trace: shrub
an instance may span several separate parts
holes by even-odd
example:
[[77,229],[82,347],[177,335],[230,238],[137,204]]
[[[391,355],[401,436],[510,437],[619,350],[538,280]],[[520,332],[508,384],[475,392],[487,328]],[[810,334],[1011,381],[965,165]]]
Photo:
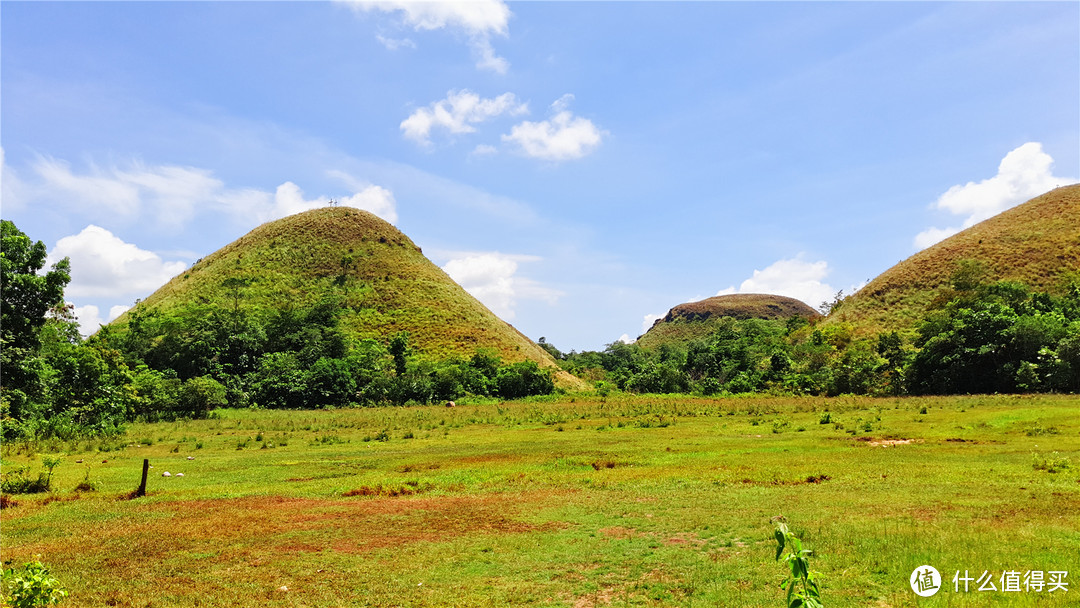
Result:
[[34,608],[58,603],[69,594],[62,588],[58,580],[51,576],[47,567],[39,562],[29,562],[20,570],[9,568],[3,572],[3,581],[6,592],[5,601],[13,608]]

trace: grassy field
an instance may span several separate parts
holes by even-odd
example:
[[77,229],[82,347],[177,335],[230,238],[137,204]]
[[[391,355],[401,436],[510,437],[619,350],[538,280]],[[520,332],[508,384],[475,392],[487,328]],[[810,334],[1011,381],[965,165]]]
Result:
[[[26,464],[39,468],[42,452],[65,454],[53,477],[54,494],[16,495],[17,505],[0,511],[4,563],[19,565],[39,555],[71,593],[64,606],[783,606],[783,570],[774,559],[773,520],[780,515],[815,553],[810,565],[822,575],[825,606],[1080,606],[1080,401],[1075,397],[986,396],[924,399],[804,398],[699,399],[690,397],[612,396],[436,407],[318,411],[222,411],[212,420],[132,426],[121,441],[3,446],[4,469]],[[1067,571],[1068,592],[1000,592],[1004,571]],[[908,586],[910,572],[927,563],[942,572],[944,589],[932,598],[918,598]],[[999,591],[953,592],[952,576],[958,570],[976,577],[989,570]],[[137,486],[144,457],[153,464],[146,498],[124,498]],[[87,478],[96,491],[73,491]]]

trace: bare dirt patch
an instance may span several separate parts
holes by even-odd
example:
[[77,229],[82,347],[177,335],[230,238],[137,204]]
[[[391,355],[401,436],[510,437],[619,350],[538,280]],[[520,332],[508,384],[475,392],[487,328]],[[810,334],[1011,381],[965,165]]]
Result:
[[868,442],[869,446],[891,447],[901,445],[906,445],[914,443],[921,443],[923,440],[905,439],[873,439]]

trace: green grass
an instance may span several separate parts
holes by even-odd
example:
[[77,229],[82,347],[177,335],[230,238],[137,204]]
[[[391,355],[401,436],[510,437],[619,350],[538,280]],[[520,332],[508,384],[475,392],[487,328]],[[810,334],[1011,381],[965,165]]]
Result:
[[826,323],[850,322],[858,335],[870,335],[886,331],[913,331],[933,302],[945,291],[960,259],[973,259],[981,262],[988,268],[990,281],[1005,279],[1020,281],[1037,290],[1054,292],[1064,273],[1080,270],[1080,184],[1056,189],[973,226],[904,260],[881,274],[844,302],[840,309],[829,316]]
[[[440,407],[304,411],[222,411],[211,420],[133,426],[122,441],[4,445],[4,466],[40,466],[42,453],[64,453],[49,495],[18,495],[2,516],[3,560],[19,564],[39,556],[71,592],[67,606],[781,606],[783,601],[771,519],[780,515],[814,553],[810,566],[822,575],[825,606],[1070,606],[1080,597],[1080,402],[1075,397],[837,398],[705,398],[619,395],[608,398],[571,397]],[[961,570],[1066,570],[1068,593],[952,593],[952,574]],[[934,565],[946,579],[945,589],[934,598],[918,599],[908,588],[909,573],[922,564]],[[144,457],[154,465],[144,499],[120,499],[136,487]],[[74,492],[87,476],[97,491]],[[885,448],[882,440],[909,441]]]

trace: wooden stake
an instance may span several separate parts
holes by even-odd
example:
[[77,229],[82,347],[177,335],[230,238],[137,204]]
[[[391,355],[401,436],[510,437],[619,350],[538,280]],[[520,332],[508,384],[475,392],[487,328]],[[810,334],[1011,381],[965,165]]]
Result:
[[147,480],[148,475],[149,463],[148,459],[144,459],[142,470],[142,476],[140,485],[136,493],[136,497],[140,497],[145,496]]

